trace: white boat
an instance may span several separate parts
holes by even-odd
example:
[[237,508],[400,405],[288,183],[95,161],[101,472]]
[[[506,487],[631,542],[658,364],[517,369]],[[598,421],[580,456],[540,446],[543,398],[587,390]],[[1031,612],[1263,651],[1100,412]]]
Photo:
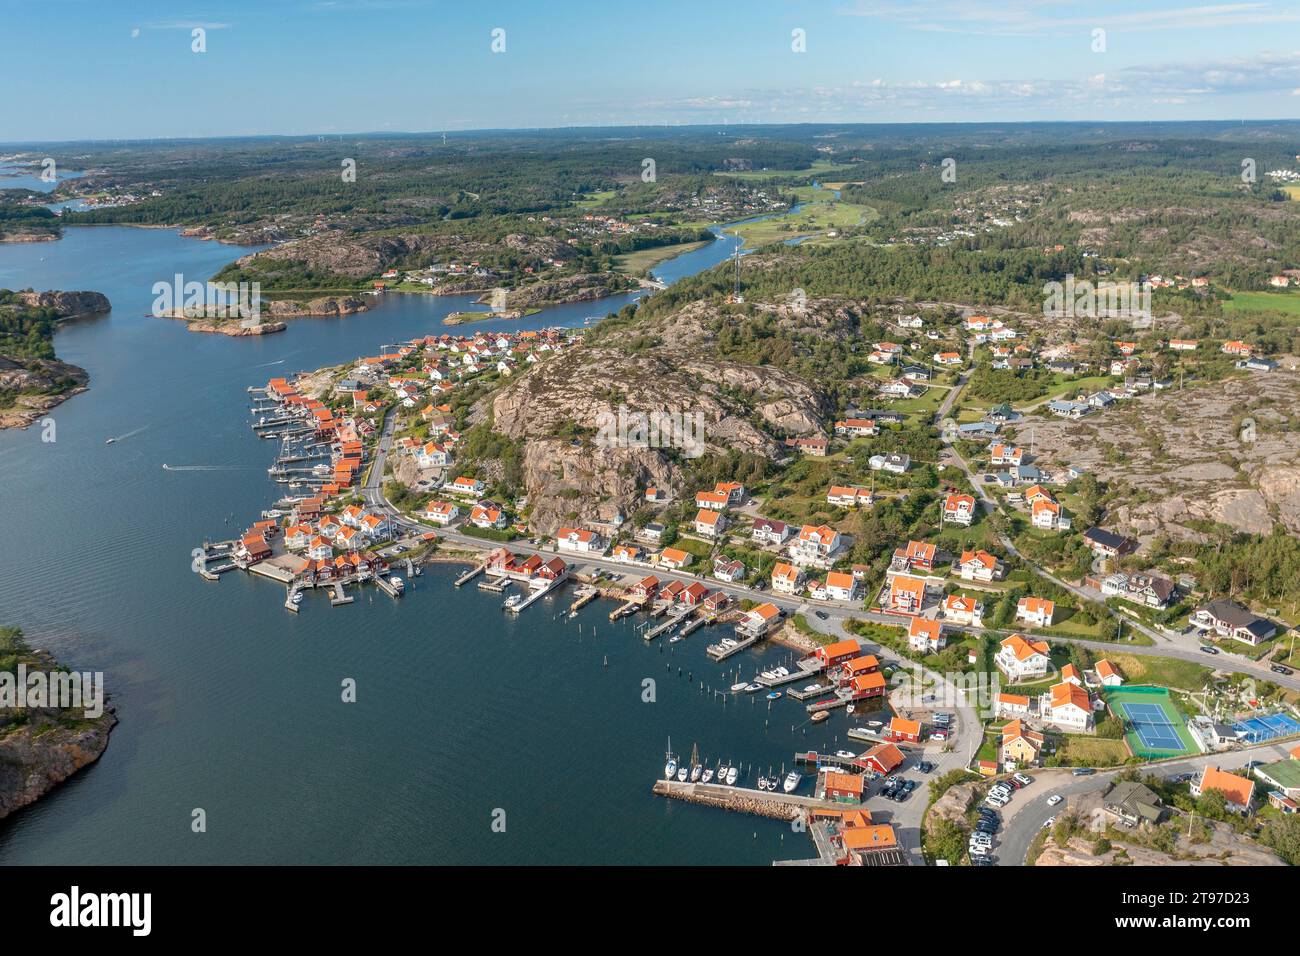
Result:
[[726,782],[729,786],[734,785],[737,781],[739,774],[737,767],[732,766],[727,769]]
[[679,634],[675,634],[669,638],[669,643],[675,643],[679,642],[682,638]]
[[688,768],[682,765],[677,772],[677,778],[679,782],[686,782],[688,778],[689,772]]
[[511,609],[516,607],[523,601],[523,596],[519,594],[513,594],[505,600],[502,605],[503,609]]
[[696,782],[700,781],[704,769],[698,764],[691,767],[690,772],[690,782]]
[[302,592],[296,590],[291,597],[291,601],[294,605],[298,605],[302,602],[303,598]]
[[712,768],[704,768],[701,777],[701,783],[706,784],[710,783],[714,776],[714,772]]
[[739,692],[744,690],[748,685],[749,681],[741,681],[730,686],[730,690],[733,692]]
[[857,759],[857,755],[852,752],[845,750],[836,750],[835,755],[839,759],[852,760]]
[[404,592],[404,582],[401,577],[394,575],[390,575],[389,579],[389,583],[393,588],[399,594]]
[[800,774],[795,771],[791,771],[785,778],[782,785],[784,792],[789,793],[793,792],[798,786],[802,778]]
[[774,669],[771,673],[776,678],[781,678],[789,676],[790,672],[786,667],[782,666]]
[[767,671],[760,672],[759,677],[766,680],[771,680],[776,678],[777,676],[774,671],[769,670]]
[[760,775],[757,781],[757,786],[759,790],[767,791],[769,787],[769,782],[766,776]]
[[725,765],[720,765],[716,773],[717,782],[721,785],[726,784],[727,773],[729,768]]
[[760,684],[751,682],[744,687],[744,691],[751,693],[765,689]]
[[115,443],[117,439],[112,437],[111,437],[107,439],[106,438],[105,444],[111,444]]
[[677,769],[676,760],[670,757],[665,764],[664,773],[665,780],[671,780],[676,775]]

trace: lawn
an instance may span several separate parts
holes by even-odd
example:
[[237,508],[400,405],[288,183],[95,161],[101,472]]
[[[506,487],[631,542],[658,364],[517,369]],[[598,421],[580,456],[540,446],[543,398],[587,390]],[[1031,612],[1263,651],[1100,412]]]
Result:
[[1125,763],[1131,755],[1124,740],[1083,735],[1066,735],[1061,737],[1056,756],[1062,764],[1097,767],[1116,766]]
[[852,165],[839,165],[820,159],[814,161],[807,169],[765,169],[730,172],[720,171],[714,175],[743,180],[759,180],[805,178],[852,171],[857,168]]
[[1198,691],[1203,687],[1212,672],[1210,668],[1188,661],[1171,658],[1106,652],[1105,657],[1118,667],[1125,679],[1125,683],[1150,684],[1167,687]]
[[709,244],[709,240],[700,242],[681,243],[651,247],[615,257],[615,264],[619,270],[635,275],[646,272],[661,262],[681,254],[695,250]]
[[740,236],[749,247],[755,247],[835,229],[844,229],[876,218],[878,214],[872,207],[841,202],[835,199],[831,191],[817,187],[806,186],[794,190],[803,206],[799,210],[769,217],[736,227],[728,231]]
[[1292,200],[1300,201],[1300,185],[1288,185],[1281,188],[1288,194]]
[[1300,316],[1300,295],[1289,293],[1255,292],[1234,292],[1231,298],[1223,302],[1224,312],[1276,311]]

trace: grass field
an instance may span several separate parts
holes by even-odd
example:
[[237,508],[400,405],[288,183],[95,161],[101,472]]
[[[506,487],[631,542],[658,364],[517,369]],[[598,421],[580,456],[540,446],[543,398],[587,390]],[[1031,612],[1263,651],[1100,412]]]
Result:
[[615,257],[615,263],[618,269],[630,274],[637,275],[644,273],[661,262],[710,244],[705,241],[651,247]]
[[1273,311],[1296,315],[1300,315],[1300,294],[1263,292],[1234,292],[1231,298],[1223,303],[1223,310],[1233,312]]
[[1282,187],[1283,191],[1287,193],[1292,200],[1300,201],[1300,185],[1288,185]]
[[841,202],[835,199],[832,191],[817,187],[803,186],[794,190],[802,206],[798,211],[770,217],[728,230],[742,237],[747,245],[754,247],[811,235],[835,229],[843,229],[874,219],[879,214],[872,207]]
[[1106,652],[1105,657],[1118,667],[1127,683],[1150,684],[1186,690],[1200,691],[1212,672],[1210,668],[1188,661],[1172,658]]
[[1082,735],[1066,735],[1061,740],[1057,753],[1062,762],[1069,765],[1100,767],[1116,766],[1124,763],[1130,755],[1130,751],[1123,740]]

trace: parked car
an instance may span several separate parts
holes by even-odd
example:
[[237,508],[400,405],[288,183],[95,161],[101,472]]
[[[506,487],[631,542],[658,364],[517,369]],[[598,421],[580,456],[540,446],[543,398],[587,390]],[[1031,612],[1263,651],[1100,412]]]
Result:
[[1095,774],[1095,768],[1081,767],[1072,770],[1072,776],[1087,776]]
[[969,847],[969,852],[972,857],[985,856],[989,854],[990,852],[989,848],[977,845]]
[[1043,829],[1050,828],[1054,824],[1056,819],[1054,815],[1045,821],[1042,826]]
[[1208,645],[1200,645],[1200,650],[1205,653],[1213,655],[1217,655],[1219,652],[1218,648]]
[[1022,773],[1015,773],[1012,779],[1019,782],[1023,787],[1032,784],[1033,780],[1032,778]]
[[946,741],[947,737],[947,733],[944,731],[937,731],[930,734],[928,740],[938,742]]
[[817,618],[823,620],[827,620],[829,615],[825,612],[817,609],[814,613]]
[[914,790],[917,785],[916,781],[909,779],[904,782],[903,787],[906,792],[910,794]]
[[1062,802],[1063,797],[1058,794],[1054,794],[1048,798],[1047,803],[1048,806],[1055,806]]
[[924,774],[927,774],[933,771],[935,765],[928,761],[920,761],[916,766],[916,770]]
[[1275,664],[1270,667],[1272,672],[1288,676],[1293,674],[1295,672],[1290,668],[1279,664]]
[[1016,790],[1022,789],[1026,785],[1014,777],[1010,779],[1011,786]]

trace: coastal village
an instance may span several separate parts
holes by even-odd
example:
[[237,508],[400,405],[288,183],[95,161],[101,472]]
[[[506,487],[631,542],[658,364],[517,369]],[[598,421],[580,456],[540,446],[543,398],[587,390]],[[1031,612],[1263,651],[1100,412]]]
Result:
[[[1237,813],[1292,813],[1300,809],[1299,759],[1275,749],[1300,737],[1296,693],[1263,678],[1295,674],[1291,624],[1227,598],[1202,598],[1195,577],[1147,565],[1140,539],[1106,526],[1089,470],[1038,452],[1033,433],[1057,419],[1074,422],[1168,390],[1191,375],[1294,375],[1294,359],[1264,355],[1248,342],[1170,339],[1053,344],[1040,328],[1028,334],[1007,319],[972,313],[936,319],[899,313],[895,339],[871,342],[873,403],[847,407],[822,434],[785,440],[786,461],[823,460],[843,479],[825,484],[803,523],[770,516],[762,492],[734,479],[692,489],[645,487],[638,521],[622,514],[541,533],[530,525],[528,500],[491,494],[490,482],[457,466],[464,423],[457,397],[487,380],[501,382],[580,344],[582,331],[556,329],[431,336],[389,346],[344,366],[251,386],[253,431],[280,446],[269,474],[289,492],[237,538],[196,552],[196,570],[211,581],[238,568],[283,584],[286,610],[300,612],[304,594],[323,588],[335,607],[354,600],[346,589],[372,584],[398,599],[427,559],[464,562],[456,587],[474,581],[516,615],[575,583],[568,618],[596,597],[612,600],[611,621],[629,619],[642,641],[676,643],[707,627],[707,657],[718,669],[716,693],[788,701],[806,728],[838,727],[845,744],[791,754],[789,773],[684,758],[670,750],[654,792],[671,799],[794,821],[812,835],[815,865],[995,864],[1003,810],[1023,788],[1100,772],[1115,795],[1094,827],[1158,825],[1170,817],[1172,797],[1126,791],[1125,769],[1175,767],[1187,801],[1217,791]],[[852,559],[859,519],[886,502],[907,499],[918,480],[935,485],[928,537],[896,540],[884,569]],[[978,366],[1014,374],[1041,368],[1060,384],[1036,402],[954,401]],[[933,419],[944,437],[937,460],[886,449],[862,458],[866,473],[852,474],[853,448]],[[789,648],[787,663],[744,676],[744,652],[766,642]],[[957,826],[970,842],[941,843],[943,795],[966,794]],[[1260,748],[1280,757],[1232,774],[1229,767]],[[1061,548],[1067,543],[1081,571],[1073,584],[1062,579]],[[1040,847],[1058,814],[1033,827]],[[394,504],[389,479],[410,494]],[[977,679],[967,690],[952,687],[953,677]],[[1247,666],[1215,668],[1222,654]],[[1056,792],[1039,802],[1053,811],[1062,798]],[[1149,654],[1194,651],[1170,662]]]

